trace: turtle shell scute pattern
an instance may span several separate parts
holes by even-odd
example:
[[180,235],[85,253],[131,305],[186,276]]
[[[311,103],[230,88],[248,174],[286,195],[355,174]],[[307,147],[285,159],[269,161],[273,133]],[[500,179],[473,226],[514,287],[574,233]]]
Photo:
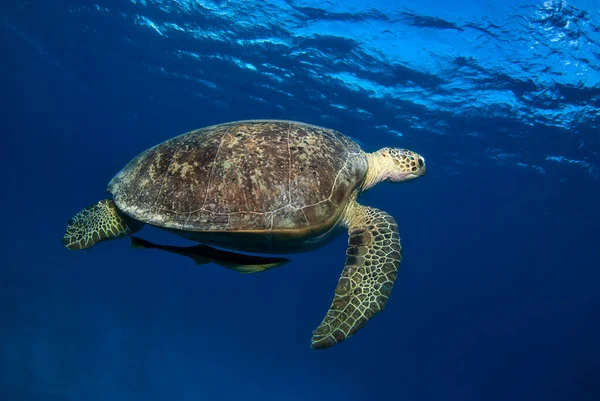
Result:
[[187,231],[227,231],[264,232],[303,231],[307,235],[317,235],[337,223],[347,201],[364,179],[367,168],[366,156],[354,141],[334,130],[296,122],[271,120],[254,120],[217,125],[189,132],[162,143],[142,153],[129,163],[108,185],[119,208],[129,216],[153,225]]

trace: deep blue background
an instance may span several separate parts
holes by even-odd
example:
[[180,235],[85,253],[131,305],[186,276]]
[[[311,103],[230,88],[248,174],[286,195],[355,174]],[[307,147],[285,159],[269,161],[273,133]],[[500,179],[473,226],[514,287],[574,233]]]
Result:
[[[598,9],[593,2],[580,2],[580,7],[554,2],[538,33],[550,25],[568,35],[561,59],[579,58],[578,75],[555,62],[553,50],[536,58],[518,74],[498,73],[504,55],[528,46],[486,47],[465,35],[470,21],[479,21],[475,31],[495,39],[494,28],[524,40],[530,32],[517,32],[521,20],[548,11],[539,3],[509,9],[491,2],[483,12],[467,2],[453,20],[448,10],[402,8],[398,2],[373,2],[361,12],[349,2],[347,10],[292,1],[258,3],[255,8],[236,2],[208,2],[212,7],[173,8],[107,0],[98,9],[83,2],[3,2],[0,15],[0,107],[2,210],[0,285],[0,400],[548,400],[600,400],[600,320],[600,225],[599,150]],[[405,257],[389,306],[353,338],[322,353],[309,349],[310,335],[326,311],[344,261],[345,235],[319,251],[293,256],[293,264],[263,274],[241,275],[212,266],[195,267],[189,260],[166,254],[130,250],[127,240],[104,243],[86,252],[68,252],[60,243],[67,219],[85,206],[104,197],[107,182],[134,155],[152,145],[193,128],[244,118],[287,118],[328,126],[358,139],[369,152],[383,146],[405,146],[426,156],[429,175],[404,185],[380,185],[362,196],[361,202],[387,210],[399,221]],[[420,30],[424,44],[436,49],[452,31],[466,40],[451,58],[441,53],[438,61],[450,63],[442,72],[415,65],[409,54],[422,43],[402,42],[403,31]],[[318,34],[318,23],[340,24],[360,21],[375,33],[393,24],[396,37],[377,59],[364,36],[352,39],[353,32]],[[156,35],[136,22],[143,16],[158,23],[195,24],[217,36]],[[359,90],[333,76],[341,71],[371,82]],[[174,244],[185,241],[146,227],[142,236]],[[176,48],[209,56],[199,66],[175,54]],[[239,64],[234,58],[281,75],[273,80]],[[242,44],[268,34],[285,44]],[[232,9],[244,10],[251,24],[238,26]],[[290,9],[290,15],[270,11],[271,3]],[[514,104],[505,101],[504,90],[514,95]],[[583,37],[586,46],[570,50]],[[569,37],[573,24],[581,28]]]

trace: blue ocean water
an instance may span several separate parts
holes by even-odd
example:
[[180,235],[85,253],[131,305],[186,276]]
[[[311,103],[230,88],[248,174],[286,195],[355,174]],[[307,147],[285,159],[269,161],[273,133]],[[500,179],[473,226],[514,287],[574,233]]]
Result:
[[[140,0],[102,1],[13,0],[0,3],[0,116],[3,231],[0,270],[0,400],[278,400],[598,400],[600,360],[600,211],[600,5],[597,0],[409,1]],[[297,120],[336,129],[354,138],[369,152],[385,146],[406,147],[426,156],[428,175],[407,184],[381,184],[363,195],[360,202],[386,210],[398,220],[405,257],[388,306],[352,338],[323,352],[309,349],[310,335],[328,309],[343,264],[347,240],[345,235],[315,252],[293,255],[293,262],[277,270],[243,276],[214,265],[198,267],[183,257],[129,249],[128,239],[103,243],[86,252],[67,251],[60,243],[68,217],[105,196],[107,181],[137,153],[168,138],[198,127],[247,118],[276,118]],[[184,240],[147,227],[140,235],[163,243],[186,244]]]

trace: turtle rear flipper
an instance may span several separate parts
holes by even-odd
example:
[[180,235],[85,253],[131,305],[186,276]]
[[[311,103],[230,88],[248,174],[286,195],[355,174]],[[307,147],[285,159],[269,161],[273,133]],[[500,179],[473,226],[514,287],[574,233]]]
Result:
[[348,208],[347,216],[349,235],[346,264],[335,290],[335,296],[328,312],[320,325],[313,333],[311,348],[316,349],[328,348],[351,336],[362,327],[376,314],[385,307],[397,275],[401,259],[401,246],[396,222],[390,215],[378,209],[355,204]]
[[142,228],[143,223],[132,219],[121,213],[111,199],[105,199],[82,210],[69,220],[67,228],[62,241],[67,248],[75,250],[90,248],[97,243],[104,240],[115,239],[132,234]]

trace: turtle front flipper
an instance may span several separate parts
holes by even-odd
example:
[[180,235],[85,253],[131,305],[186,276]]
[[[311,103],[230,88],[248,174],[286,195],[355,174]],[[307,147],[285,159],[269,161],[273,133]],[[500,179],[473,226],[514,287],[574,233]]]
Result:
[[82,210],[69,220],[67,228],[62,241],[67,248],[75,250],[90,248],[97,243],[104,240],[115,239],[129,235],[139,230],[143,227],[143,223],[128,217],[118,210],[113,200],[105,199]]
[[349,231],[349,236],[346,263],[335,291],[335,296],[328,312],[320,325],[313,333],[311,344],[312,349],[328,348],[351,336],[376,314],[384,308],[386,304],[396,278],[401,260],[401,245],[396,223],[392,217],[383,211],[353,203],[346,209],[346,219]]

